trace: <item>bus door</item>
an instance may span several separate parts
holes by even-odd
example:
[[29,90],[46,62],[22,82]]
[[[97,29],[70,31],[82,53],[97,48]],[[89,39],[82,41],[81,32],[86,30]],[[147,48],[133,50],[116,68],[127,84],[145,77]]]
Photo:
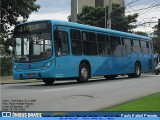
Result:
[[68,33],[66,29],[66,27],[62,26],[56,26],[54,29],[53,34],[54,32],[54,44],[55,58],[56,62],[55,63],[55,67],[56,71],[55,76],[57,78],[61,78],[71,76],[71,63],[72,61],[70,56],[68,55],[70,54],[69,47],[69,40]]

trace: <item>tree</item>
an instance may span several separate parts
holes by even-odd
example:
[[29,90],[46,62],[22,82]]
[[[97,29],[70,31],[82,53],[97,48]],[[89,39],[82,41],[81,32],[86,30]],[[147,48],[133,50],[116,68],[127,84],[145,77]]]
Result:
[[[136,26],[131,24],[131,23],[136,22],[136,18],[138,17],[138,14],[136,14],[125,16],[125,9],[119,5],[117,4],[113,4],[112,7],[112,12],[111,16],[112,20],[112,28],[113,30],[117,30],[127,32],[132,32],[131,30],[135,28],[136,28]],[[78,23],[86,24],[99,27],[103,27],[104,29],[105,25],[105,14],[104,7],[94,7],[84,6],[82,10],[82,13],[78,14]],[[106,11],[108,8],[109,7],[106,7]]]
[[160,19],[158,19],[158,26],[157,24],[154,28],[154,35],[153,42],[155,51],[160,54]]
[[140,31],[133,32],[135,33],[135,34],[144,36],[148,36],[148,34],[144,32]]
[[39,5],[35,4],[35,1],[37,0],[1,0],[1,18],[0,27],[1,29],[0,34],[1,48],[2,54],[10,54],[11,52],[9,48],[9,46],[12,46],[12,32],[11,27],[19,23],[18,18],[21,17],[22,17],[23,21],[26,21],[29,16],[33,11],[37,11],[40,7]]
[[12,33],[13,35],[12,27],[17,24],[19,23],[18,18],[21,17],[23,21],[26,21],[29,16],[33,11],[37,11],[40,7],[40,6],[35,4],[35,1],[37,0],[2,0],[0,1],[1,5],[1,13],[0,30],[0,52],[1,50],[0,58],[0,62],[2,63],[0,67],[1,68],[0,75],[11,75],[12,62],[11,53],[11,49],[10,51],[9,47],[12,46]]

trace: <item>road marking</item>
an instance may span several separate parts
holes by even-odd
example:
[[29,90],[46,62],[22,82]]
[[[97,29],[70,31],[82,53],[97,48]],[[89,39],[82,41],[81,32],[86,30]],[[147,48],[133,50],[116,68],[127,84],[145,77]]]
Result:
[[60,90],[65,90],[74,88],[76,87],[70,87],[66,88],[62,88],[52,89],[40,91],[43,92],[47,92]]

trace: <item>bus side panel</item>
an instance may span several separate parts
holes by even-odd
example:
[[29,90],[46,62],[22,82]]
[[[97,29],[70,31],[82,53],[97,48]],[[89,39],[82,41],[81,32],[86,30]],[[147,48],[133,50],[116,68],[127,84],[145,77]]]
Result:
[[105,75],[112,74],[111,71],[112,66],[111,57],[109,56],[99,56],[99,61],[96,71],[95,70],[94,75]]
[[149,72],[149,54],[144,53],[140,53],[142,54],[139,54],[139,60],[141,64],[141,71],[144,72]]
[[61,78],[74,77],[78,77],[78,70],[79,66],[78,65],[79,61],[79,57],[74,57],[74,60],[72,56],[60,56],[62,57],[57,57],[56,60],[56,75],[55,73],[56,78]]
[[135,66],[135,62],[137,59],[137,58],[136,54],[133,53],[128,55],[123,57],[124,69],[124,74],[133,73],[134,73]]
[[112,56],[111,59],[112,62],[110,66],[111,69],[110,70],[111,74],[123,74],[124,73],[124,69],[123,58],[122,56],[118,57],[116,56]]
[[149,72],[149,55],[147,54],[142,54],[142,58],[143,56],[142,61],[144,62],[141,62],[143,66],[142,69],[143,71],[141,72]]
[[82,57],[81,61],[86,60],[89,62],[91,69],[91,76],[94,76],[99,75],[97,71],[98,68],[99,70],[99,60],[98,56],[82,56]]

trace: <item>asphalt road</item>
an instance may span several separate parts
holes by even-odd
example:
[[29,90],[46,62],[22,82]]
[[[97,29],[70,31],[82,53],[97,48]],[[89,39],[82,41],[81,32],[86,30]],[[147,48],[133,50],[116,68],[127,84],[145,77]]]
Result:
[[1,85],[1,92],[2,106],[1,110],[5,110],[30,111],[98,111],[104,108],[113,106],[145,96],[150,95],[157,92],[160,92],[160,76],[152,75],[144,75],[139,78],[135,78],[121,77],[114,80],[110,80],[100,79],[91,80],[87,83],[83,84],[77,84],[75,80],[65,81],[56,81],[54,85],[50,86],[45,86],[42,82],[34,83],[12,84],[5,84]]

